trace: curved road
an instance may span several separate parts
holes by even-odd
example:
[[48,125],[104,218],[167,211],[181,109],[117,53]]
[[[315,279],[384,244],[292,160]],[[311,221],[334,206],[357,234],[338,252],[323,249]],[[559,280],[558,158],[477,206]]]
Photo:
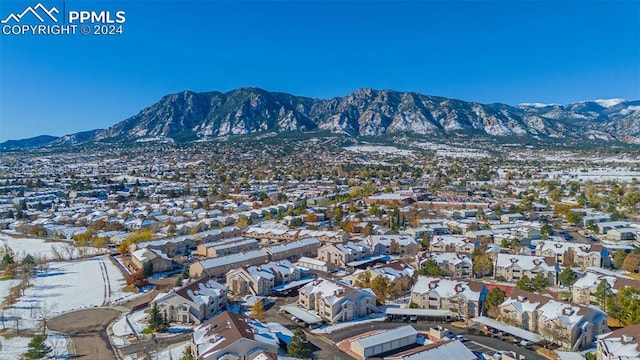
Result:
[[105,360],[116,360],[107,336],[106,330],[109,324],[121,316],[121,312],[115,309],[105,308],[96,308],[83,310],[67,313],[50,320],[47,325],[51,330],[69,335],[73,344],[74,354],[78,359]]

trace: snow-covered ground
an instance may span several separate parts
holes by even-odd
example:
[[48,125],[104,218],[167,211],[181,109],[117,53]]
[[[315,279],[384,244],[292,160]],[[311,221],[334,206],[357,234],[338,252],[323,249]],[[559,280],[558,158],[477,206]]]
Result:
[[8,245],[13,251],[16,257],[20,259],[29,254],[37,258],[44,256],[50,260],[55,260],[56,256],[53,254],[57,251],[64,259],[74,258],[78,258],[81,252],[87,255],[95,255],[108,252],[106,249],[99,249],[91,247],[86,247],[80,248],[74,247],[71,243],[62,241],[49,241],[37,238],[32,238],[14,237],[0,232],[0,246]]
[[[31,338],[18,336],[7,339],[0,334],[0,359],[20,359],[22,354],[26,352]],[[52,348],[52,354],[54,359],[59,359],[68,358],[68,346],[67,337],[63,335],[55,333],[49,333],[45,343]]]
[[101,256],[82,260],[51,263],[47,272],[38,272],[31,282],[32,286],[26,289],[25,293],[14,307],[18,313],[27,323],[31,320],[39,318],[38,309],[43,307],[49,312],[49,316],[83,308],[94,307],[116,302],[137,295],[132,293],[126,293],[121,290],[126,285],[124,277],[116,266],[105,256]]
[[27,254],[30,254],[35,257],[45,256],[50,259],[53,259],[53,255],[52,248],[55,246],[63,246],[68,244],[60,242],[47,242],[43,239],[27,238],[15,238],[2,233],[0,233],[0,246],[8,245],[13,251],[16,256],[22,257]]
[[[158,353],[155,359],[162,360],[181,359],[184,353],[185,349],[191,343],[187,342],[183,342],[185,343],[180,343],[172,346]],[[123,360],[137,360],[137,357],[134,355],[130,355],[123,358]]]
[[27,351],[30,338],[26,337],[13,337],[8,339],[0,335],[0,341],[1,345],[0,352],[2,355],[2,359],[19,359],[23,353]]

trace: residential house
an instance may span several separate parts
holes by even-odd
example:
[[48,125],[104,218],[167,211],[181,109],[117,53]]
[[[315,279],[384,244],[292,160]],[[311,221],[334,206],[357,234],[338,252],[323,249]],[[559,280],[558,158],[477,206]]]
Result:
[[429,250],[433,252],[451,252],[460,253],[471,254],[475,248],[475,242],[471,241],[467,238],[463,236],[459,235],[441,235],[437,236],[434,236],[430,243]]
[[143,269],[144,263],[148,261],[151,262],[152,266],[153,273],[157,273],[172,270],[173,266],[173,262],[168,256],[164,254],[159,250],[144,248],[131,252],[131,262],[133,266],[137,269]]
[[508,213],[506,214],[502,214],[500,218],[501,222],[504,223],[511,223],[516,221],[521,220],[524,218],[522,214],[518,213]]
[[571,287],[572,301],[578,304],[582,304],[586,305],[591,304],[598,304],[599,302],[596,296],[596,292],[599,284],[604,280],[608,282],[614,297],[618,292],[618,291],[626,287],[640,288],[640,281],[631,278],[608,270],[593,267],[586,270]]
[[270,332],[266,326],[252,319],[236,314],[225,311],[204,323],[194,329],[191,347],[195,358],[202,360],[243,360],[266,359],[265,354],[278,355],[279,343],[276,335]]
[[371,255],[369,247],[365,242],[348,242],[343,244],[328,244],[322,247],[318,251],[318,259],[325,262],[333,265],[333,266],[342,268],[346,267],[348,263],[355,261],[361,260]]
[[427,260],[434,260],[443,271],[444,276],[459,278],[467,278],[471,277],[473,268],[473,263],[471,258],[465,254],[449,252],[442,253],[432,252],[425,252],[417,255],[418,261],[416,265],[419,270]]
[[156,249],[171,257],[186,253],[191,249],[196,249],[196,239],[191,235],[190,235],[155,240],[131,244],[128,248],[130,252],[143,248]]
[[538,256],[518,255],[501,253],[497,255],[494,267],[494,277],[502,277],[507,281],[514,282],[525,276],[533,278],[540,273],[544,275],[548,280],[549,285],[557,283],[557,276],[558,270],[555,258]]
[[640,359],[640,324],[639,324],[629,326],[604,334],[598,336],[596,343],[596,360],[625,360]]
[[[557,263],[566,266],[578,266],[582,268],[595,267],[600,267],[602,264],[602,245],[598,244],[585,244],[559,241],[543,240],[537,243],[535,253],[538,256],[551,257],[555,258]],[[573,264],[564,264],[564,260],[572,255],[573,258]],[[566,253],[569,252],[573,255],[568,254]]]
[[198,245],[196,251],[196,255],[211,258],[228,255],[234,253],[253,250],[259,247],[257,240],[253,239],[247,239],[243,237],[237,237],[219,241],[206,243]]
[[297,266],[286,260],[266,263],[262,265],[236,269],[229,271],[226,275],[226,283],[228,288],[236,295],[244,295],[248,294],[252,295],[263,296],[270,295],[274,287],[278,285],[288,284],[300,279],[300,271]]
[[262,264],[266,263],[269,259],[268,254],[261,250],[255,250],[247,252],[240,253],[214,258],[197,261],[190,266],[189,273],[191,278],[198,278],[202,276],[217,277],[226,273],[231,270],[236,268]]
[[397,254],[413,256],[418,252],[418,243],[414,237],[403,235],[370,235],[365,240],[371,250],[371,253],[375,255],[382,255]]
[[487,290],[481,282],[473,281],[465,281],[436,277],[419,276],[417,282],[413,287],[411,293],[411,303],[420,309],[450,310],[458,316],[466,318],[476,317],[480,315],[483,303]]
[[350,320],[363,317],[380,311],[376,306],[376,295],[369,289],[359,289],[344,283],[324,278],[319,277],[301,288],[299,292],[298,304],[302,307],[308,310],[317,312],[319,316],[325,318],[332,323]]
[[512,293],[499,307],[501,320],[522,328],[539,334],[546,339],[559,345],[564,349],[577,351],[591,347],[597,336],[609,331],[607,324],[608,315],[595,306],[582,306],[556,300],[549,295],[542,295],[529,292],[518,289],[514,289]]
[[262,249],[268,254],[271,261],[277,260],[292,259],[304,256],[313,257],[316,255],[321,244],[319,240],[315,238],[306,238],[268,247]]
[[167,319],[171,322],[183,324],[199,324],[203,321],[209,318],[218,311],[226,307],[227,299],[227,290],[225,286],[214,280],[202,279],[177,289],[167,294],[160,294],[151,302],[156,304],[161,314],[166,314]]

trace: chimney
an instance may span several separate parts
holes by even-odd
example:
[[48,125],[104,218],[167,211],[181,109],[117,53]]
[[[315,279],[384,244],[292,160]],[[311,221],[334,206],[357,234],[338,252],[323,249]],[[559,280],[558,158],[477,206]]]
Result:
[[635,338],[632,335],[624,334],[622,336],[622,342],[625,343],[629,343],[633,341],[634,341]]
[[572,315],[574,311],[573,310],[571,307],[568,307],[563,309],[563,314],[566,315]]

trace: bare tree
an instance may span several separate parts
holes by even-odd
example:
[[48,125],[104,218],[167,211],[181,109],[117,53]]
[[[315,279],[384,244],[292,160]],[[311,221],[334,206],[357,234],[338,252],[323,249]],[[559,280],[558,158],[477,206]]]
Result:
[[52,246],[51,249],[51,251],[56,261],[63,261],[64,259],[61,249],[57,246]]
[[45,301],[41,301],[36,309],[36,313],[41,322],[43,334],[46,334],[47,322],[51,317],[54,312],[54,310],[57,306],[57,303],[53,302],[54,303],[48,303]]

